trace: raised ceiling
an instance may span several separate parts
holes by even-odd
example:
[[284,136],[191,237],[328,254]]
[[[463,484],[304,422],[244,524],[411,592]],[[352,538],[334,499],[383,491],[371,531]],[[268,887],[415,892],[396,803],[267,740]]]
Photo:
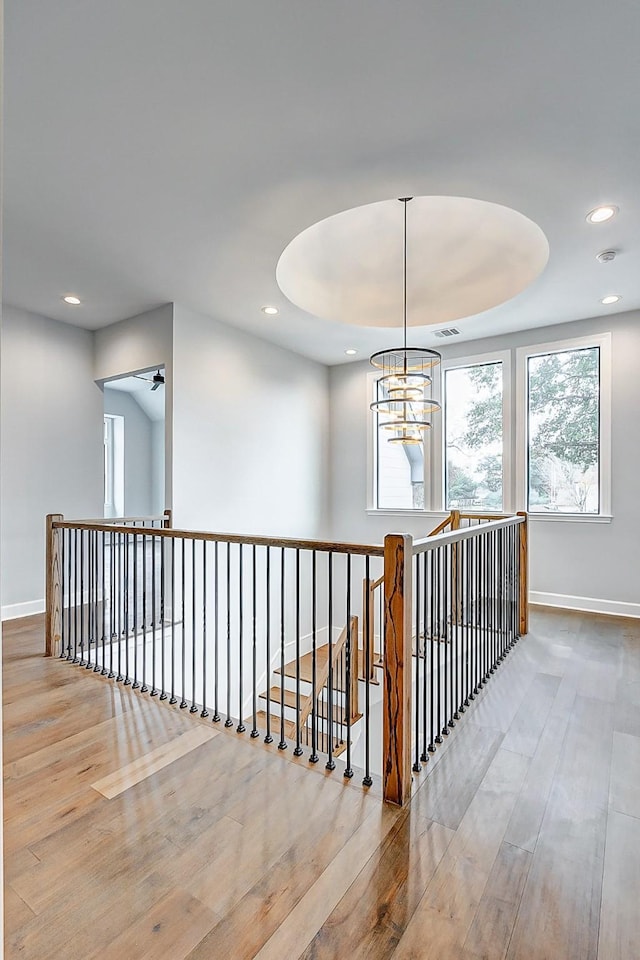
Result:
[[[539,278],[520,295],[458,326],[464,339],[640,307],[638,271],[640,195],[637,161],[640,138],[640,87],[637,76],[640,6],[627,0],[606,4],[585,0],[429,4],[331,0],[315,5],[286,0],[189,0],[112,0],[105,4],[60,0],[5,0],[4,296],[7,303],[93,329],[173,300],[327,363],[342,362],[347,346],[365,354],[388,343],[389,332],[318,319],[286,300],[276,284],[276,263],[289,242],[309,226],[348,208],[398,196],[455,195],[487,200],[515,209],[540,226],[550,244],[549,264]],[[588,210],[607,201],[621,208],[612,222],[594,227],[584,220]],[[611,246],[621,252],[613,263],[598,264],[595,254]],[[611,292],[624,298],[615,307],[603,308],[599,300]],[[65,293],[77,293],[84,302],[77,308],[60,302]],[[413,331],[426,346],[435,341],[427,327]],[[281,311],[267,318],[259,308],[273,302]]]
[[399,326],[403,316],[403,250],[405,202],[407,207],[407,324],[411,326],[439,326],[482,313],[518,295],[536,279],[547,263],[549,248],[543,232],[531,220],[504,206],[475,199],[456,197],[416,197],[401,203],[396,199],[369,204],[336,214],[306,229],[288,245],[277,264],[276,275],[279,286],[290,301],[319,318],[335,320],[348,325],[382,327]]

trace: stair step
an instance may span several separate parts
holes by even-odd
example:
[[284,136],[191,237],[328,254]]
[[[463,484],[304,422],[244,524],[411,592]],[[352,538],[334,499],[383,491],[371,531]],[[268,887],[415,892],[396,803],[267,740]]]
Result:
[[[280,704],[281,700],[281,688],[278,686],[272,686],[269,691],[265,691],[259,694],[259,698]],[[296,693],[294,690],[284,689],[284,703],[285,707],[289,707],[295,710],[297,705],[296,702]],[[307,694],[300,693],[300,703],[304,704]]]
[[[329,741],[326,733],[322,731],[317,731],[317,747],[318,751],[324,754],[328,754],[328,745]],[[285,739],[295,742],[296,738],[296,726],[295,722],[289,720],[285,720],[284,725],[284,731]],[[271,717],[271,733],[275,740],[279,737],[281,728],[280,721],[280,717],[272,714]],[[311,747],[312,732],[310,727],[301,729],[301,742],[304,747]],[[260,729],[266,729],[267,715],[265,711],[259,711],[256,716],[257,722]],[[333,755],[338,756],[346,750],[346,742],[340,741],[336,746],[334,744]]]
[[[299,661],[300,667],[299,674],[300,680],[309,683],[313,683],[313,654],[311,652],[302,656]],[[316,648],[316,674],[318,675],[327,665],[329,645],[327,644]],[[296,661],[295,659],[285,664],[284,669],[284,676],[295,679],[297,675],[296,666]],[[279,675],[283,672],[279,666],[274,672]]]

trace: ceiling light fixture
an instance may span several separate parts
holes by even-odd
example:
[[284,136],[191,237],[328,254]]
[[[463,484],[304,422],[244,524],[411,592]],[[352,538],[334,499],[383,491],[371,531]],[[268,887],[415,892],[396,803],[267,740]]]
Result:
[[614,205],[607,204],[595,208],[588,213],[586,218],[589,223],[597,224],[606,222],[612,219],[618,211],[618,208]]
[[394,433],[388,441],[406,444],[418,444],[423,442],[423,432],[431,426],[429,415],[440,410],[440,405],[427,394],[433,381],[429,373],[442,359],[438,352],[425,348],[407,346],[407,204],[412,198],[399,198],[404,205],[403,286],[403,346],[377,352],[370,357],[370,364],[383,372],[377,383],[378,399],[369,405],[374,414],[387,418],[378,420],[379,426]]
[[267,315],[277,315],[279,312],[278,308],[274,306],[263,306],[260,310]]
[[609,295],[602,298],[600,302],[604,305],[610,305],[619,302],[622,298],[618,295]]
[[357,350],[353,348],[350,348],[345,350],[345,354],[349,356],[352,356],[357,354]]
[[73,295],[66,295],[62,298],[65,303],[72,305],[78,305],[82,302],[77,296]]

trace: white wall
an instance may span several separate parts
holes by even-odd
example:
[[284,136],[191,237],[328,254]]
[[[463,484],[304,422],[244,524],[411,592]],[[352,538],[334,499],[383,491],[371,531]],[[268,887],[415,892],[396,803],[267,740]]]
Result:
[[[148,516],[152,514],[153,463],[152,452],[152,422],[141,408],[132,395],[119,390],[115,390],[104,387],[104,412],[124,417],[124,516]],[[164,430],[164,422],[158,425]]]
[[103,507],[102,420],[103,416],[102,393],[93,381],[92,364],[92,333],[14,308],[5,306],[3,310],[2,370],[2,601],[4,614],[23,615],[36,609],[15,607],[19,604],[36,604],[44,599],[45,514],[59,512],[70,518],[101,517]]
[[152,368],[164,367],[165,383],[165,435],[166,461],[164,485],[166,489],[161,513],[165,506],[171,506],[171,486],[173,383],[173,304],[167,304],[161,307],[97,330],[94,336],[94,378],[100,382],[130,374],[134,374]]
[[150,511],[152,515],[158,515],[163,513],[165,509],[165,420],[159,421],[150,421],[151,427],[151,498]]
[[175,304],[174,317],[173,503],[174,525],[218,531],[305,537],[323,536],[326,531],[328,368]]
[[[445,357],[459,357],[612,331],[612,521],[608,523],[557,521],[532,518],[530,524],[531,560],[531,590],[535,593],[610,601],[599,608],[625,613],[624,603],[639,606],[625,611],[640,615],[640,377],[637,366],[640,355],[640,313],[635,312],[559,325],[496,338],[446,345],[442,351]],[[368,476],[367,471],[368,399],[366,381],[370,366],[365,362],[340,365],[330,370],[331,499],[330,508],[331,537],[379,544],[387,532],[409,532],[415,537],[424,536],[433,524],[426,517],[367,515]]]

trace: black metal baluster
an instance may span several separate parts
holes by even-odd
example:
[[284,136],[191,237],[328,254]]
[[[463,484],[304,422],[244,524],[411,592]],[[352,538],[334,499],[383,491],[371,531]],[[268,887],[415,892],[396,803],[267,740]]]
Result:
[[420,772],[422,768],[420,761],[420,747],[419,743],[420,727],[420,677],[419,673],[420,655],[420,567],[421,554],[416,554],[415,560],[415,648],[412,642],[412,653],[415,664],[415,695],[414,710],[415,726],[414,735],[415,739],[414,748],[415,754],[413,766],[414,772]]
[[263,741],[268,744],[273,742],[273,737],[271,733],[271,641],[271,601],[270,578],[270,548],[267,544],[266,549],[266,571],[265,569],[266,583],[265,612],[266,618],[266,667],[267,689],[266,716],[266,733]]
[[[148,568],[147,563],[147,536],[143,533],[141,537],[142,561],[142,593],[141,597],[142,607],[142,621],[141,625],[142,643],[142,665],[141,692],[148,692],[147,648],[148,644],[147,634],[149,625],[147,619],[148,610],[147,599]],[[152,552],[151,561],[151,635],[152,656],[155,661],[155,573],[154,536],[151,535],[151,548]],[[152,521],[152,529],[155,523]]]
[[109,565],[110,573],[109,596],[110,603],[109,640],[109,669],[108,678],[112,679],[115,677],[114,664],[114,655],[113,646],[116,628],[116,558],[114,536],[113,532],[109,532]]
[[206,718],[209,714],[206,704],[207,702],[207,598],[207,551],[208,541],[203,539],[202,544],[202,621],[203,643],[202,695],[202,704],[201,717]]
[[79,565],[80,587],[80,655],[77,662],[82,663],[84,658],[85,638],[85,601],[84,578],[84,550],[85,530],[80,530],[80,546]]
[[191,702],[190,713],[194,713],[198,711],[198,707],[196,703],[196,541],[194,537],[192,540],[192,556],[191,560],[192,572],[192,636],[191,640],[192,650],[192,679]]
[[85,664],[85,669],[91,669],[91,648],[93,629],[93,563],[94,559],[93,554],[93,530],[87,531],[87,636],[87,661]]
[[422,618],[423,632],[423,642],[424,658],[422,679],[423,683],[422,700],[423,707],[422,716],[422,749],[420,755],[421,762],[425,763],[429,761],[427,729],[428,725],[428,687],[427,682],[429,655],[429,647],[427,643],[428,633],[427,625],[428,619],[428,564],[430,556],[430,551],[425,551],[423,555],[422,568],[423,588],[422,592],[423,604]]
[[283,750],[287,749],[285,737],[284,698],[285,668],[285,548],[281,547],[280,595],[280,741],[278,744],[278,749]]
[[462,595],[461,572],[461,557],[462,541],[458,541],[453,548],[452,555],[455,577],[455,587],[453,601],[455,615],[454,626],[454,648],[453,653],[455,688],[455,692],[452,698],[452,708],[454,720],[460,720],[460,707],[461,703],[460,690],[461,650],[461,599]]
[[[156,574],[156,546],[155,537],[153,533],[150,538],[151,560],[151,582],[150,586],[151,604],[151,652],[152,666],[151,673],[152,677],[151,684],[151,689],[155,689],[156,638],[157,620],[156,589],[157,585]],[[148,692],[149,688],[148,680],[149,674],[147,663],[147,648],[148,644],[147,633],[147,599],[146,592],[147,584],[146,567],[143,576],[144,585],[143,590],[143,671],[141,692]],[[146,565],[147,544],[147,537],[143,534],[142,540],[143,546],[143,563]],[[155,523],[152,523],[152,528],[155,528]]]
[[444,549],[440,546],[434,552],[434,558],[436,569],[436,595],[437,629],[438,633],[437,642],[437,681],[436,688],[437,692],[436,729],[435,744],[443,744],[442,731],[444,725],[442,711],[442,673],[443,669],[442,660],[442,649],[446,641],[446,615],[443,604],[442,568],[444,555]]
[[[65,545],[67,532],[64,528],[60,530],[61,546],[60,556],[62,589],[61,633],[60,653],[59,657],[64,659],[65,646],[68,642],[68,635],[69,619],[68,615],[69,605],[68,597],[69,597],[68,585],[65,580],[66,560],[68,549]],[[65,598],[68,604],[65,607]]]
[[316,763],[320,760],[317,751],[318,698],[317,681],[317,564],[316,551],[312,550],[312,557],[312,669],[312,696],[311,729],[312,750],[309,760],[312,763]]
[[184,709],[188,706],[186,698],[186,624],[187,620],[186,601],[185,552],[186,554],[186,540],[183,536],[181,539],[181,612],[181,692],[180,709]]
[[122,647],[123,625],[123,605],[124,599],[123,594],[122,583],[124,564],[122,550],[122,536],[119,532],[117,535],[118,547],[116,561],[117,559],[117,572],[118,594],[117,604],[118,608],[118,671],[116,677],[117,682],[123,680],[122,669]]
[[230,727],[234,724],[231,715],[231,544],[227,541],[226,550],[226,627],[227,651],[226,671],[227,685],[226,708],[227,717],[225,721],[225,727]]
[[257,690],[257,587],[256,546],[254,543],[252,546],[252,723],[251,738],[256,738],[260,735],[257,726],[257,699],[258,695]]
[[[161,681],[160,700],[167,699],[166,674],[166,626],[165,622],[166,616],[166,568],[165,557],[167,545],[167,539],[161,536],[159,540],[160,550],[160,637],[161,659]],[[156,696],[158,692],[156,681],[157,675],[156,656],[154,649],[151,697]],[[173,537],[170,542],[173,543]]]
[[328,680],[327,721],[327,744],[328,760],[325,766],[329,771],[335,769],[335,762],[333,758],[333,693],[334,687],[333,664],[333,553],[329,551],[328,558]]
[[[138,537],[134,532],[133,537],[133,681],[132,688],[137,690],[140,686],[137,670],[138,664],[137,642],[138,636],[138,550]],[[142,634],[144,650],[144,630]],[[144,580],[143,578],[143,597],[144,595]],[[144,555],[143,557],[143,566],[144,564]]]
[[214,710],[212,722],[219,722],[221,718],[219,711],[219,580],[218,541],[214,541]]
[[[171,538],[170,576],[171,612],[171,675],[170,680],[171,694],[169,700],[169,704],[174,704],[178,701],[175,692],[175,674],[176,670],[175,663],[175,627],[176,621],[175,598],[175,538]],[[165,688],[163,683],[163,693]]]
[[462,562],[463,568],[462,572],[463,592],[464,590],[462,607],[463,627],[463,648],[464,668],[463,679],[464,683],[463,700],[463,705],[461,709],[466,709],[469,705],[469,695],[471,686],[470,665],[469,609],[470,588],[469,575],[469,551],[472,540],[464,540],[462,550]]
[[296,690],[295,694],[296,704],[296,745],[294,749],[294,755],[298,756],[302,755],[300,722],[301,714],[300,683],[300,599],[299,595],[300,591],[300,552],[296,547],[295,556],[295,628],[296,634],[295,638],[296,660]]
[[238,571],[238,588],[239,624],[238,628],[239,634],[239,721],[237,727],[237,732],[241,733],[245,732],[246,728],[243,721],[244,705],[244,600],[243,577],[243,544],[239,542],[238,547],[239,562]]
[[[101,674],[104,675],[108,672],[106,666],[106,638],[107,626],[106,609],[107,605],[106,600],[106,534],[104,530],[101,533],[102,557],[101,577],[102,599],[102,604],[101,608],[102,616],[102,635],[101,639],[102,653],[102,659]],[[97,662],[95,670],[99,669]]]
[[444,695],[444,722],[442,732],[445,736],[449,735],[449,729],[452,725],[450,694],[452,700],[452,662],[451,651],[453,627],[450,608],[451,559],[451,548],[447,543],[444,548],[445,561],[443,581],[444,591],[444,608],[446,637],[444,654],[445,662]]
[[129,570],[129,552],[130,543],[129,534],[125,533],[124,538],[125,551],[124,554],[124,631],[125,656],[125,672],[124,683],[126,685],[131,683],[130,675],[129,654],[129,589],[130,585]]
[[[370,669],[371,640],[370,635],[370,607],[368,590],[370,586],[370,557],[365,555],[365,580],[367,584],[367,600],[365,604],[364,617],[365,636],[364,640],[365,654],[365,670],[363,671],[365,678],[365,725],[364,729],[365,743],[365,775],[363,779],[363,785],[368,787],[372,786],[373,782],[370,771],[370,684],[371,680]],[[384,622],[381,620],[381,632],[384,632]]]
[[352,748],[351,727],[352,709],[351,692],[353,661],[353,645],[358,643],[357,631],[354,636],[352,629],[351,606],[351,554],[346,554],[346,598],[347,632],[345,663],[345,679],[346,689],[343,701],[346,707],[344,718],[346,722],[346,768],[343,776],[348,779],[352,778],[354,773],[352,767],[351,756]]

